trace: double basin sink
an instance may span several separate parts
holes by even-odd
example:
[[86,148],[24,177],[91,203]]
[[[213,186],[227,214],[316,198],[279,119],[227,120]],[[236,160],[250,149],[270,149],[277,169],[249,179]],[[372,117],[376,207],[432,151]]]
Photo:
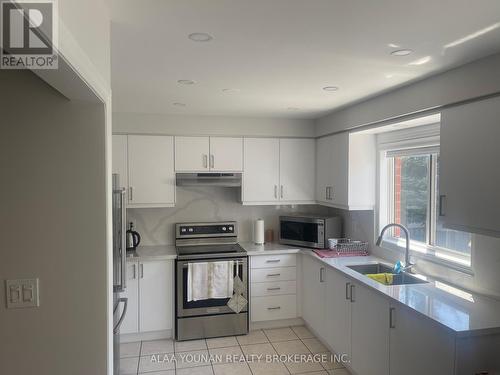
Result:
[[349,268],[363,275],[388,273],[393,275],[393,281],[391,285],[399,285],[420,284],[424,284],[428,282],[421,279],[411,275],[411,274],[404,272],[397,274],[393,274],[393,267],[380,263],[373,263],[371,264],[366,264],[347,266]]

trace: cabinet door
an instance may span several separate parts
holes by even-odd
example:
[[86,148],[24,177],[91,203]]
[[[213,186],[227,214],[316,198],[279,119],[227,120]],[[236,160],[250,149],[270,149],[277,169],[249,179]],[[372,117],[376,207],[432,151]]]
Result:
[[440,148],[440,194],[444,196],[442,211],[444,225],[450,228],[499,236],[500,220],[500,201],[497,197],[500,184],[500,171],[498,164],[500,153],[498,142],[500,138],[500,97],[485,100],[447,109],[442,112],[441,123]]
[[332,175],[329,184],[331,188],[329,195],[329,202],[339,207],[348,208],[348,187],[349,177],[348,173],[349,157],[349,133],[345,132],[331,136],[331,141],[330,146],[332,149],[332,158],[329,162],[329,167],[331,170]]
[[128,155],[127,146],[127,135],[112,135],[112,174],[119,174],[119,181],[120,187],[128,187],[128,170],[127,153]]
[[158,331],[172,329],[173,311],[173,292],[174,288],[173,269],[173,261],[153,261],[149,262],[140,262],[140,332]]
[[321,335],[324,340],[325,333],[324,331],[325,323],[325,305],[326,281],[325,277],[326,267],[310,256],[304,254],[303,258],[302,277],[303,286],[302,293],[302,310],[303,318],[310,327],[314,330],[316,334]]
[[261,202],[261,203],[278,201],[279,179],[279,139],[253,138],[245,138],[244,143],[244,171],[242,192],[243,196],[243,202]]
[[[351,329],[351,365],[354,371],[358,374],[383,375],[389,374],[389,316],[390,308],[389,301],[382,296],[359,284],[353,283],[352,293],[351,316],[352,320]],[[405,374],[404,371],[396,375]]]
[[280,199],[283,201],[314,201],[315,189],[315,139],[280,139]]
[[[139,295],[138,272],[138,262],[134,261],[128,261],[126,271],[127,272],[126,277],[127,279],[126,290],[119,295],[122,297],[128,298],[128,305],[126,314],[120,328],[120,334],[137,333],[139,330]],[[123,309],[121,305],[119,309]]]
[[333,171],[331,167],[331,161],[333,158],[332,137],[325,137],[323,138],[319,138],[316,143],[316,200],[320,202],[329,203],[328,190],[329,189],[333,179]]
[[187,137],[175,136],[175,170],[178,172],[205,172],[209,170],[209,137]]
[[345,277],[340,273],[332,269],[327,269],[326,274],[326,311],[327,323],[325,327],[326,331],[326,341],[337,354],[341,355],[345,354],[350,358],[351,344],[351,303],[349,297],[349,292],[350,280]]
[[210,171],[231,172],[231,171],[238,172],[243,170],[243,138],[215,137],[210,137]]
[[392,318],[392,327],[390,331],[390,374],[420,375],[423,374],[437,374],[450,375],[454,374],[455,341],[452,335],[437,324],[433,322],[413,311],[401,306],[393,307]]
[[129,183],[129,206],[138,205],[152,206],[173,205],[175,202],[175,181],[174,164],[173,137],[167,136],[148,136],[130,135],[128,139]]

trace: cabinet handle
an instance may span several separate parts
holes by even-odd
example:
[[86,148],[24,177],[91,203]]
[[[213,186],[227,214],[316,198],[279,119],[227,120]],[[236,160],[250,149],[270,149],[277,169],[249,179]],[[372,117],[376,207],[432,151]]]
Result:
[[281,186],[280,193],[282,199],[284,196],[284,188],[282,184]]
[[129,201],[132,201],[133,199],[133,188],[131,185],[129,188]]
[[274,259],[270,260],[266,260],[266,263],[279,263],[280,261],[280,259]]
[[349,289],[350,289],[349,286],[350,288],[350,283],[348,282],[347,284],[346,282],[345,295],[346,300],[350,300]]
[[213,168],[214,168],[214,156],[212,153],[210,156],[210,165],[211,163],[210,167]]
[[279,287],[274,287],[272,288],[267,288],[268,291],[274,291],[281,290],[281,288]]
[[390,313],[389,320],[389,325],[391,329],[395,329],[396,327],[394,321],[394,316],[395,308],[393,307],[391,307],[389,313]]
[[320,283],[323,283],[324,281],[324,274],[325,268],[321,267],[320,270]]
[[140,278],[143,279],[144,277],[144,268],[142,262],[140,265]]
[[203,166],[205,169],[208,168],[208,156],[205,154],[203,154]]
[[328,200],[328,192],[329,188],[327,185],[325,188],[325,200]]
[[136,279],[137,278],[136,265],[137,264],[133,264],[133,279]]
[[445,216],[444,207],[444,201],[446,197],[446,195],[440,195],[439,198],[439,215],[440,217],[444,217]]
[[277,277],[281,275],[280,273],[277,273],[273,274],[267,274],[267,277]]
[[274,196],[277,200],[278,196],[278,186],[276,185],[274,185]]
[[355,289],[355,285],[351,284],[349,290],[350,288],[350,294],[349,298],[351,303],[354,303],[355,302],[354,295]]
[[269,307],[266,309],[271,310],[279,310],[282,308],[279,306],[275,307]]
[[330,185],[329,190],[329,200],[333,200],[332,193],[332,189],[333,189]]

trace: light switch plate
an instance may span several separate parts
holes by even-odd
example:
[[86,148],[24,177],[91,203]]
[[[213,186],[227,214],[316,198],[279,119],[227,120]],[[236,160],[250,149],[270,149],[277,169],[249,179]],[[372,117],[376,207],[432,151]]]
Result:
[[18,279],[16,280],[6,280],[6,294],[7,308],[30,308],[39,306],[39,279]]

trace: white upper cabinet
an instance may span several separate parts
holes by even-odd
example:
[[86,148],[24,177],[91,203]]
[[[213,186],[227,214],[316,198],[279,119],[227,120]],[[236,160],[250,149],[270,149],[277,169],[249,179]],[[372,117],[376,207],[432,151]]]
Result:
[[239,137],[238,138],[224,137],[210,137],[210,158],[209,162],[211,171],[220,172],[241,172],[243,169],[243,139]]
[[209,171],[220,172],[241,172],[243,168],[243,139],[240,137],[187,137],[177,136],[175,139],[175,166],[176,172],[205,172]]
[[120,187],[128,187],[128,178],[127,157],[128,153],[127,148],[127,135],[112,135],[112,174],[119,174],[119,181]]
[[315,139],[280,139],[280,200],[296,202],[299,201],[314,201],[315,181]]
[[500,184],[500,169],[497,164],[500,159],[500,96],[447,109],[442,112],[441,120],[439,182],[439,193],[441,197],[441,218],[445,226],[454,229],[500,236],[500,202],[498,195]]
[[173,137],[169,136],[156,136],[128,135],[128,162],[129,184],[128,207],[168,207],[175,205],[175,183],[173,142]]
[[316,158],[316,201],[320,204],[350,210],[364,210],[373,209],[375,202],[376,151],[375,136],[371,134],[361,134],[345,132],[317,139]]
[[242,191],[242,198],[243,202],[269,203],[273,204],[278,201],[279,179],[279,155],[279,139],[269,138],[244,138],[244,171]]
[[209,171],[209,166],[210,146],[209,137],[183,137],[175,136],[175,168],[176,172],[204,172]]
[[315,180],[315,141],[311,139],[287,139],[265,138],[244,138],[244,170],[242,199],[244,204],[275,204],[279,202],[294,204],[305,204],[314,202]]

